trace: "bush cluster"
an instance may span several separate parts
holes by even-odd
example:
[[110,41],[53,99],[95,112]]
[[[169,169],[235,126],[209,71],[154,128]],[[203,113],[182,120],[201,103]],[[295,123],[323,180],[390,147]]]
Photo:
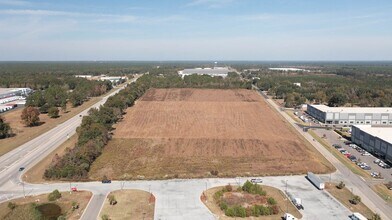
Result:
[[266,194],[265,190],[264,192],[261,186],[257,184],[254,184],[249,181],[246,181],[242,187],[242,190],[249,193],[253,194],[257,194],[263,196],[267,195]]
[[61,198],[61,194],[57,189],[55,190],[51,193],[48,195],[48,200],[50,201],[54,201],[60,198]]
[[[270,196],[267,200],[268,205],[255,205],[246,208],[238,205],[230,206],[227,203],[223,198],[224,192],[232,192],[232,185],[227,185],[222,189],[216,192],[213,197],[218,204],[221,210],[223,210],[226,216],[233,217],[243,217],[256,216],[254,217],[269,215],[274,215],[279,213],[279,208],[275,199]],[[262,190],[262,186],[246,181],[243,186],[238,188],[238,191],[243,191],[251,194],[255,194],[259,195],[266,196],[266,192]]]

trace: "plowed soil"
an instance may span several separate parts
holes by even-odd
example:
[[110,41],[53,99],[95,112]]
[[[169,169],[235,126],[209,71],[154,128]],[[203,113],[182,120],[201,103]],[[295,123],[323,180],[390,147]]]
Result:
[[257,175],[276,175],[304,173],[308,171],[323,173],[330,171],[333,167],[308,143],[303,141],[300,137],[275,111],[270,108],[260,95],[253,91],[247,90],[182,89],[151,89],[138,101],[135,106],[128,109],[124,120],[117,125],[113,138],[105,148],[103,153],[94,163],[90,172],[90,179],[100,179],[104,175],[116,179],[129,179],[146,178],[150,179],[207,177],[211,175],[211,171],[218,171],[218,176]]

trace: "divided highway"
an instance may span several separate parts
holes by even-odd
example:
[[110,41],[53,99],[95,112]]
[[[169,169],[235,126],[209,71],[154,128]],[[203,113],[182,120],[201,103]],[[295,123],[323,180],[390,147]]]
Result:
[[[78,115],[77,115],[47,132],[39,136],[15,149],[0,157],[0,185],[2,190],[10,189],[21,181],[21,177],[25,171],[32,167],[44,158],[63,143],[66,139],[75,134],[77,127],[81,124],[82,118]],[[123,85],[123,86],[105,96],[98,102],[89,108],[80,113],[81,116],[85,116],[91,108],[96,108],[104,104],[109,97],[117,93],[127,85]],[[18,171],[21,166],[27,168],[22,172]],[[134,78],[131,82],[135,81],[138,78]]]

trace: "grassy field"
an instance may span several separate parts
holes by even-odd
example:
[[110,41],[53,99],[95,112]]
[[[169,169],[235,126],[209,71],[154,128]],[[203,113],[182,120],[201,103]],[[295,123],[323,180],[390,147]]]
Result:
[[[61,214],[66,215],[66,219],[73,220],[81,219],[80,218],[84,211],[92,195],[91,192],[84,191],[74,192],[71,194],[68,192],[62,192],[62,197],[54,202],[48,202],[48,194],[44,194],[36,196],[29,196],[25,198],[21,198],[8,201],[0,204],[0,219],[14,219],[15,216],[27,215],[27,216],[31,215],[30,204],[34,203],[39,204],[50,203],[54,203],[60,206],[62,211]],[[9,202],[15,203],[18,207],[13,210],[7,207]],[[75,202],[79,204],[79,208],[72,211],[72,202]]]
[[355,205],[351,204],[349,200],[353,198],[354,194],[346,187],[342,189],[339,189],[336,187],[337,183],[326,183],[326,190],[340,202],[345,206],[352,212],[358,212],[365,216],[366,218],[371,219],[371,218],[374,214],[368,207],[361,202],[359,204]]
[[333,146],[328,143],[324,139],[320,137],[315,133],[311,130],[308,130],[308,133],[312,135],[311,136],[321,144],[331,153],[348,168],[354,173],[361,176],[366,178],[370,178],[370,174],[359,167],[354,163],[352,162],[345,156],[336,150]]
[[[267,197],[273,197],[276,201],[280,211],[277,215],[265,216],[255,217],[239,218],[242,219],[252,219],[257,220],[255,219],[266,220],[281,220],[283,215],[287,212],[293,214],[295,217],[300,218],[302,217],[301,213],[297,209],[288,199],[284,193],[278,189],[273,187],[262,185],[263,190],[267,191]],[[202,194],[201,198],[203,202],[208,208],[209,210],[223,220],[234,219],[234,217],[229,217],[225,216],[224,211],[223,212],[215,201],[213,197],[216,192],[223,189],[224,185],[220,187],[211,188],[204,192],[205,197]],[[235,187],[237,186],[232,186]]]
[[[102,154],[93,164],[89,175],[91,179],[101,179],[104,174],[113,179],[136,179],[141,176],[152,179],[173,178],[194,178],[211,176],[212,171],[217,171],[218,176],[228,176],[247,175],[251,176],[296,174],[309,172],[322,173],[330,172],[333,168],[311,145],[307,143],[262,99],[260,95],[253,91],[247,90],[182,89],[151,89],[132,107],[128,109],[123,121],[116,125],[113,138],[105,148]],[[287,162],[287,155],[291,155],[291,159]]]
[[45,180],[43,177],[45,171],[47,167],[51,164],[52,160],[56,154],[60,157],[61,157],[65,154],[67,149],[71,149],[75,147],[75,145],[77,142],[78,137],[76,134],[72,136],[61,145],[55,150],[42,160],[26,172],[22,177],[24,181],[31,183],[39,183],[50,182],[50,180]]
[[[155,200],[153,196],[151,198],[151,194],[145,191],[137,190],[117,190],[119,191],[114,191],[109,194],[99,215],[101,216],[108,215],[110,219],[117,220],[139,220],[143,219],[146,220],[150,220],[154,219]],[[109,196],[114,196],[118,204],[112,205],[109,204]]]
[[373,185],[371,188],[383,199],[387,202],[391,204],[392,204],[392,190],[389,190],[384,184],[380,183],[380,184]]

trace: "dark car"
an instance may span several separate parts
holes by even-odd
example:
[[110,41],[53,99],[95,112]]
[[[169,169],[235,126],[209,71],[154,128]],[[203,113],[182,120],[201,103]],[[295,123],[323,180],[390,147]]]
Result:
[[111,180],[102,180],[102,183],[111,183]]
[[20,166],[19,171],[23,171],[25,168],[26,167],[21,167]]

